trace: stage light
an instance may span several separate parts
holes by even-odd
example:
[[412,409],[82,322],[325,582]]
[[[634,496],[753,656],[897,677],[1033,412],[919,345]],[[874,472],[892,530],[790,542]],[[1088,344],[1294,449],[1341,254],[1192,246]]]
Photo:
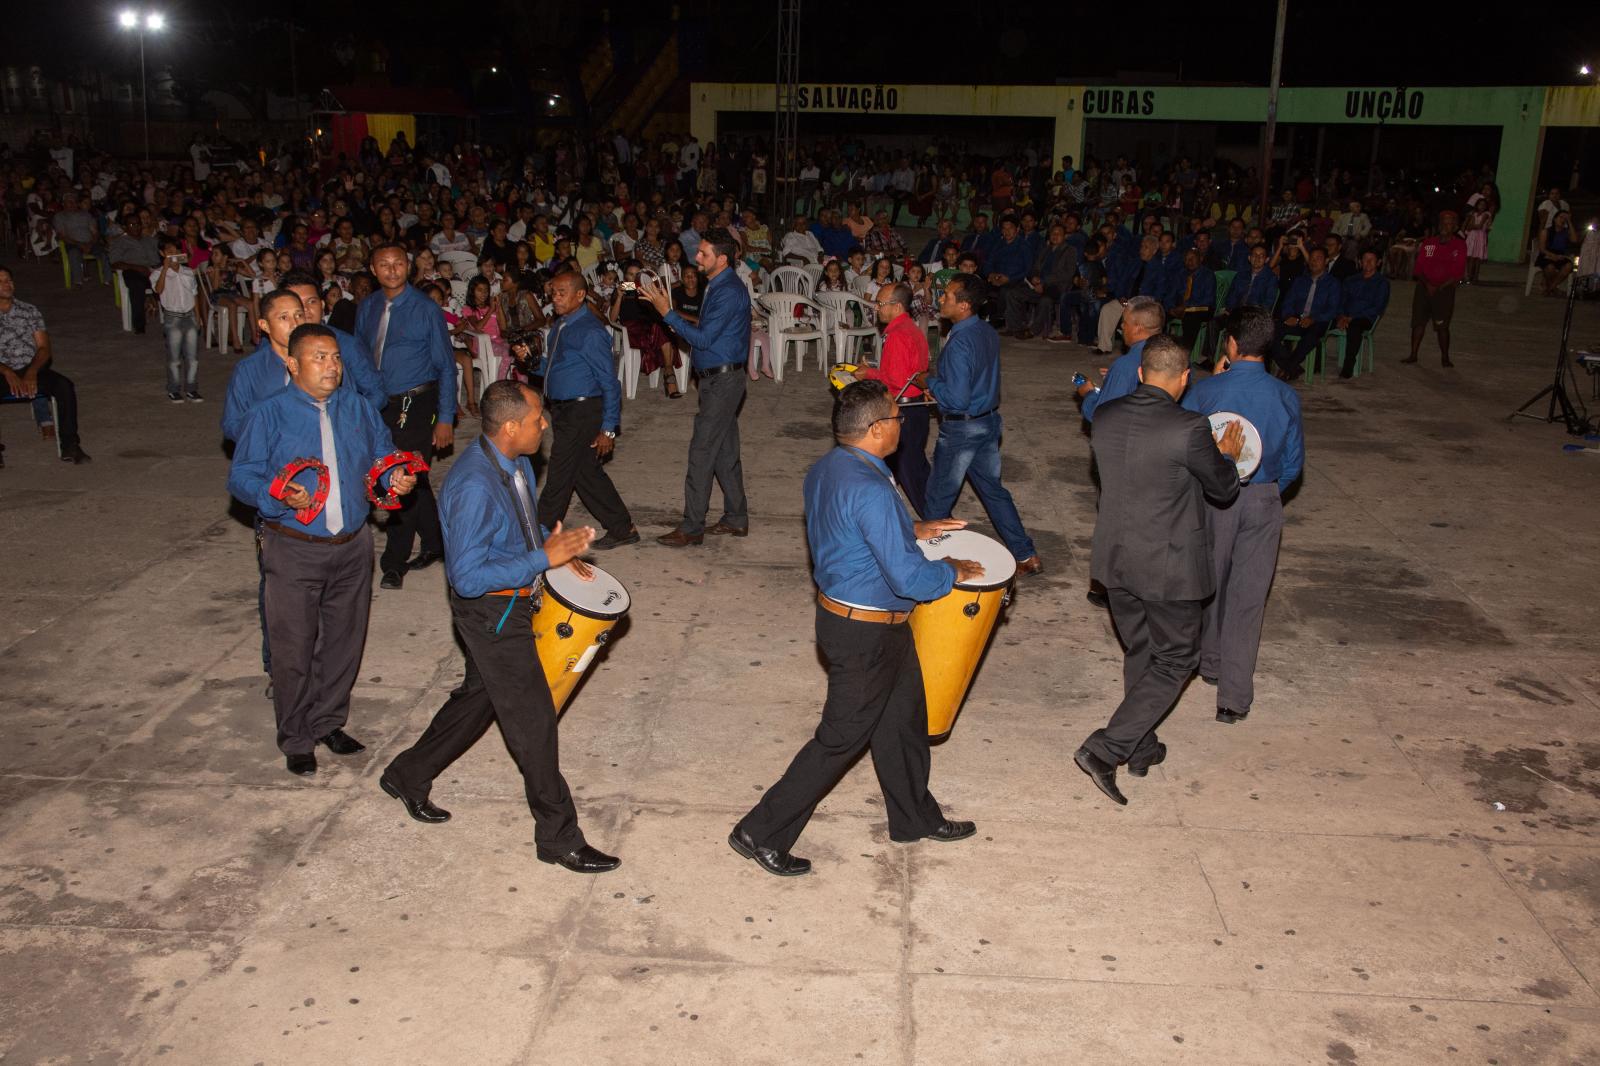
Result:
[[147,29],[151,31],[159,31],[164,29],[165,22],[164,15],[160,13],[151,13],[146,16],[145,23]]
[[498,66],[491,66],[491,74],[498,74]]
[[139,22],[139,17],[136,12],[129,10],[124,10],[119,15],[119,24],[126,29],[132,29],[137,27]]
[[1580,76],[1590,76],[1591,72],[1591,68],[1586,64],[1580,66],[1578,72]]

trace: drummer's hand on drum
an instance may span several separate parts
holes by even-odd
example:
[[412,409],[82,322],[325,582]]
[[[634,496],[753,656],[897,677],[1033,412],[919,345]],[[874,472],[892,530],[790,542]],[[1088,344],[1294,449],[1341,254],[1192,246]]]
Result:
[[1243,448],[1245,438],[1242,423],[1236,419],[1229,422],[1222,433],[1217,438],[1217,447],[1221,453],[1236,462]]
[[595,529],[586,526],[564,531],[562,524],[558,522],[554,530],[544,543],[544,548],[549,566],[552,569],[565,565],[575,559],[586,550],[595,538]]
[[983,577],[985,571],[982,565],[974,561],[956,559],[947,557],[942,560],[948,563],[956,570],[956,581],[961,582],[973,580]]
[[298,510],[311,506],[312,496],[305,487],[297,483],[290,483],[287,487],[282,498],[282,502],[291,509]]
[[927,539],[942,533],[956,530],[965,529],[967,521],[948,518],[936,520],[921,521],[914,523],[914,535],[918,540]]
[[595,572],[592,566],[580,559],[574,558],[567,565],[568,569],[582,580],[591,583],[595,578]]

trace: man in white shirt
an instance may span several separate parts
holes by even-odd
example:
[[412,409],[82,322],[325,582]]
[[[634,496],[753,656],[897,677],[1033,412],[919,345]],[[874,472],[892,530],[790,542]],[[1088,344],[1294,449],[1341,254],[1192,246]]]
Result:
[[701,148],[696,138],[691,134],[680,150],[678,156],[679,167],[678,174],[681,192],[685,195],[692,195],[698,176],[701,154]]
[[911,167],[909,159],[902,157],[897,168],[893,171],[890,182],[893,205],[893,213],[891,217],[891,225],[897,225],[900,211],[906,201],[910,199],[915,189],[916,171]]
[[257,223],[253,219],[245,218],[240,225],[240,237],[229,244],[229,252],[236,259],[243,262],[249,262],[260,250],[272,247],[272,242],[261,236]]
[[807,216],[802,214],[794,217],[791,231],[785,234],[780,246],[780,255],[783,265],[789,265],[821,263],[824,254],[820,242],[809,230]]

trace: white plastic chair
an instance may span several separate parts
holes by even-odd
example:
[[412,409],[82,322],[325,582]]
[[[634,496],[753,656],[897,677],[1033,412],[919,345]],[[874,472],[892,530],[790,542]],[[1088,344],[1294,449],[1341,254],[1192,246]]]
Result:
[[[133,310],[131,306],[132,301],[121,271],[112,269],[112,282],[115,300],[120,309],[122,331],[127,332],[132,332],[134,327]],[[141,306],[138,310],[139,315],[143,316],[145,308]]]
[[476,334],[473,343],[473,372],[481,382],[479,396],[481,400],[481,391],[487,388],[489,384],[498,379],[500,369],[491,338],[486,334]]
[[[227,309],[217,303],[213,293],[205,269],[196,272],[200,287],[206,295],[207,310],[204,346],[211,347],[215,342],[220,354],[227,354],[230,335],[232,331]],[[247,308],[236,308],[238,322],[249,325],[249,313]]]
[[[827,325],[834,342],[835,359],[840,362],[859,362],[853,340],[872,340],[874,352],[879,331],[873,324],[876,312],[874,307],[857,295],[844,293],[829,292],[817,294],[816,300],[825,309]],[[857,318],[852,309],[859,311],[862,325],[853,325]]]
[[439,254],[438,261],[451,263],[454,277],[467,281],[478,273],[478,266],[477,257],[470,252],[456,251],[447,251]]
[[[1536,264],[1541,253],[1536,239],[1530,244],[1528,273],[1526,277],[1524,295],[1530,296],[1533,286],[1542,269]],[[1577,273],[1576,269],[1569,274],[1560,287],[1562,291],[1570,292],[1570,288]]]
[[640,354],[630,343],[625,329],[619,326],[612,326],[614,351],[619,354],[618,377],[623,386],[625,398],[631,400],[636,397],[641,368]]
[[871,287],[872,283],[869,275],[857,275],[848,281],[848,286],[851,292],[864,297]]
[[[759,297],[759,302],[768,319],[768,334],[774,349],[772,361],[776,378],[778,365],[786,363],[790,344],[799,345],[795,365],[797,370],[803,370],[806,345],[813,341],[817,343],[818,368],[825,369],[827,356],[827,336],[823,327],[824,307],[799,294],[767,293]],[[809,313],[806,319],[799,318],[799,310],[802,306]]]
[[792,293],[809,297],[813,294],[814,280],[805,268],[797,266],[783,266],[774,269],[767,282],[767,293]]

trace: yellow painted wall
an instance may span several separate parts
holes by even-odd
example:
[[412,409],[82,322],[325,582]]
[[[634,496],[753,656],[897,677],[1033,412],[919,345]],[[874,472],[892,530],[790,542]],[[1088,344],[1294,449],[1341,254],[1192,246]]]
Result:
[[415,116],[410,114],[366,113],[367,134],[376,140],[380,152],[386,153],[393,138],[400,132],[405,132],[408,145],[416,145]]
[[1547,89],[1543,115],[1543,126],[1600,126],[1600,86],[1560,86]]

